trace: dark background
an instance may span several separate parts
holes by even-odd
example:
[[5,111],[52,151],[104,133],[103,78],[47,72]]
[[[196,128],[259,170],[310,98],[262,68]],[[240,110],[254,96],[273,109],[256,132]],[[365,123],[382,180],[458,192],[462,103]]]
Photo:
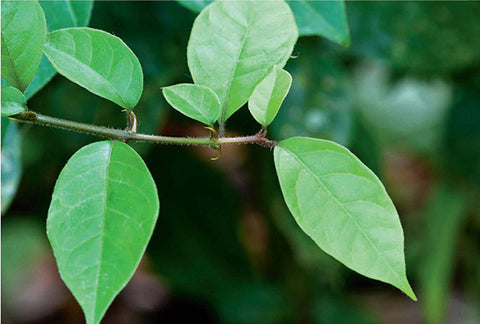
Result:
[[[109,309],[103,323],[218,323],[480,323],[480,2],[347,2],[352,45],[346,49],[319,37],[301,37],[286,68],[293,76],[293,87],[269,132],[270,138],[281,139],[295,135],[332,139],[350,148],[382,179],[399,212],[404,227],[408,276],[420,301],[416,303],[391,286],[362,277],[323,253],[297,226],[282,200],[270,150],[255,146],[228,146],[219,161],[208,160],[217,154],[209,149],[134,144],[153,174],[158,187],[161,205],[159,219],[147,252],[135,276]],[[7,323],[82,323],[83,313],[60,279],[45,233],[45,220],[54,183],[63,165],[77,149],[97,139],[87,135],[21,124],[23,172],[18,192],[2,222],[2,322]],[[121,37],[138,56],[145,74],[145,91],[136,109],[140,132],[179,136],[209,136],[204,127],[169,108],[161,94],[161,87],[191,80],[186,61],[186,46],[195,14],[175,2],[95,2],[90,25]],[[58,75],[28,103],[31,110],[61,118],[125,128],[124,114],[112,103],[91,94]],[[254,134],[259,129],[246,108],[241,110],[228,121],[229,135]]]

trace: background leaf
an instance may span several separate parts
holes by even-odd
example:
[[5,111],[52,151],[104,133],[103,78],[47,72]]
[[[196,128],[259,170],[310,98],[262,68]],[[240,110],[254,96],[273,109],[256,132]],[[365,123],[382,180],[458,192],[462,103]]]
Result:
[[2,1],[1,12],[1,58],[2,78],[12,86],[24,92],[32,80],[39,66],[46,39],[46,23],[44,14],[42,9],[37,1]]
[[264,126],[268,125],[273,121],[289,90],[292,82],[292,77],[288,72],[275,66],[271,73],[257,85],[249,100],[248,105],[250,112],[257,122]]
[[210,88],[192,84],[179,84],[163,88],[162,93],[169,104],[178,111],[187,116],[208,125],[211,125],[217,121],[221,116],[221,104],[216,94]]
[[6,210],[7,210],[17,191],[17,190],[21,175],[21,140],[16,123],[2,116],[1,121],[1,210],[2,216]]
[[143,254],[153,231],[158,214],[159,206],[156,186],[144,162],[134,150],[122,142],[104,141],[91,144],[81,149],[73,155],[62,171],[57,181],[49,210],[47,222],[47,233],[55,255],[61,276],[83,309],[88,323],[98,323],[114,298],[131,278]]
[[[46,19],[47,30],[49,32],[63,28],[72,27],[81,27],[88,26],[93,6],[93,0],[71,1],[73,0],[57,1],[49,1],[43,0],[39,2],[44,11]],[[39,68],[32,81],[25,92],[27,99],[31,97],[42,88],[55,76],[56,72],[55,70],[46,57],[43,54],[42,57]]]
[[445,323],[446,308],[452,277],[455,270],[455,261],[456,257],[454,254],[462,225],[463,225],[466,214],[466,202],[463,196],[446,185],[436,187],[425,209],[425,222],[426,226],[423,259],[419,279],[420,291],[425,323]]
[[390,283],[404,292],[413,299],[417,300],[406,278],[402,228],[394,206],[380,181],[364,164],[345,148],[333,142],[308,138],[296,138],[286,139],[274,148],[275,165],[283,194],[289,208],[299,225],[323,250],[343,263],[348,267],[368,277]]
[[283,2],[258,2],[245,1],[241,2],[215,2],[202,11],[195,21],[191,34],[187,50],[189,68],[195,83],[209,87],[217,93],[225,111],[225,119],[230,116],[247,102],[256,85],[268,74],[275,64],[282,68],[290,56],[298,34],[293,16],[288,6]]
[[348,27],[344,1],[320,1],[298,0],[294,0],[292,1],[287,1],[293,12],[296,20],[300,36],[315,35],[322,36],[344,46],[350,46],[350,37]]
[[45,54],[58,72],[67,78],[95,94],[112,101],[127,109],[133,109],[139,100],[143,89],[143,73],[139,61],[135,55],[122,40],[117,37],[102,31],[89,28],[68,28],[49,33],[45,49]]
[[13,115],[25,110],[25,106],[26,102],[25,96],[17,89],[9,86],[1,86],[1,116],[8,116]]

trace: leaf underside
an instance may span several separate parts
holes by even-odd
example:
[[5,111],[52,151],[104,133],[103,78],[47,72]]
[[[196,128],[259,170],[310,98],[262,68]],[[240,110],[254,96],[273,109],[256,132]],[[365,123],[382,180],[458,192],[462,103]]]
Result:
[[91,144],[81,149],[72,156],[62,171],[56,183],[47,219],[47,233],[54,252],[61,276],[83,309],[88,323],[98,323],[115,297],[131,278],[144,252],[152,233],[158,216],[159,204],[156,186],[145,164],[135,151],[126,144],[115,141],[104,141]]
[[25,96],[17,89],[9,86],[1,86],[1,116],[8,116],[13,115],[25,110],[26,100]]
[[406,278],[403,240],[403,232],[398,215],[393,204],[380,181],[361,161],[345,148],[333,142],[309,138],[296,137],[283,141],[275,148],[274,154],[277,173],[285,200],[291,212],[299,225],[323,250],[337,259],[350,268],[368,277],[389,283],[403,291],[411,298],[417,300]]

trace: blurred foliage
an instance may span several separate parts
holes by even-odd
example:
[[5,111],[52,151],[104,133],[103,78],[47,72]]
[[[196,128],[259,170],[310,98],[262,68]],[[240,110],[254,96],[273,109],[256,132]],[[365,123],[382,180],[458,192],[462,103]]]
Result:
[[[159,147],[147,144],[133,143],[150,168],[158,186],[161,203],[159,221],[147,253],[154,272],[170,298],[155,310],[136,314],[143,322],[178,321],[242,323],[358,323],[386,322],[473,323],[479,321],[480,297],[480,63],[480,2],[346,2],[352,45],[347,49],[319,37],[301,37],[286,68],[293,76],[292,88],[269,131],[272,138],[281,139],[294,135],[327,138],[346,145],[383,180],[400,214],[405,234],[407,269],[420,296],[418,304],[413,303],[387,285],[364,278],[350,271],[323,252],[298,228],[281,198],[270,151],[257,147],[225,147],[222,157],[217,163],[208,160],[215,152],[180,147]],[[182,136],[206,136],[207,131],[167,106],[161,94],[161,87],[191,81],[186,62],[186,47],[195,13],[176,2],[95,2],[90,26],[108,31],[122,38],[138,56],[144,70],[145,91],[136,110],[140,132]],[[43,228],[55,179],[68,158],[82,146],[96,139],[88,135],[28,125],[18,125],[21,136],[22,177],[18,192],[2,222],[2,297],[5,302],[18,290],[25,290],[27,272],[38,267],[38,253],[45,250]],[[110,102],[92,95],[59,75],[29,101],[29,109],[57,117],[121,128],[125,127],[125,116]],[[253,134],[259,128],[244,107],[228,121],[227,128],[235,134]],[[2,119],[2,211],[6,205],[3,186],[11,174],[5,175],[3,137],[13,123]],[[65,311],[79,317],[71,303],[63,302]],[[2,303],[2,318],[13,311],[8,303]],[[104,323],[115,322],[114,306]],[[46,322],[45,317],[38,317],[35,322]]]

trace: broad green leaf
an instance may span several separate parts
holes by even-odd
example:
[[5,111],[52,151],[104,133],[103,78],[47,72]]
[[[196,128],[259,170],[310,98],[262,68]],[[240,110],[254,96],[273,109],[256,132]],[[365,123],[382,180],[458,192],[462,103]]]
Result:
[[2,1],[1,8],[1,72],[2,78],[12,86],[24,92],[32,80],[39,66],[46,39],[46,25],[45,16],[42,9],[37,1]]
[[350,39],[345,8],[345,4],[343,0],[338,1],[320,1],[298,0],[287,1],[293,11],[298,28],[300,36],[313,35],[319,35],[345,46],[350,46]]
[[292,14],[287,4],[282,1],[267,1],[263,2],[245,1],[223,1],[213,3],[205,8],[195,20],[188,45],[187,53],[189,69],[196,84],[207,86],[216,92],[221,102],[225,120],[247,102],[255,87],[270,72],[274,65],[283,67],[291,54],[298,35],[297,28]]
[[47,219],[47,233],[54,252],[61,276],[83,309],[88,323],[98,323],[115,297],[127,283],[136,269],[151,236],[158,216],[159,204],[156,186],[145,164],[138,154],[125,143],[114,141],[104,141],[91,144],[82,148],[71,157],[62,171],[56,183]]
[[211,125],[221,118],[221,104],[217,94],[207,87],[191,84],[179,84],[172,86],[163,88],[162,93],[169,104],[178,111],[187,116],[208,125]]
[[1,116],[8,116],[13,115],[25,110],[26,99],[22,92],[15,88],[8,86],[1,86]]
[[2,116],[1,121],[1,213],[3,214],[7,210],[17,191],[21,175],[21,140],[16,123]]
[[425,323],[444,323],[445,319],[447,302],[450,295],[452,277],[455,270],[456,258],[455,252],[465,218],[468,214],[466,211],[466,199],[459,193],[446,186],[439,186],[434,191],[432,196],[427,204],[425,212],[425,228],[422,236],[425,241],[419,279],[419,286]]
[[45,47],[45,54],[56,70],[64,76],[95,94],[112,101],[124,108],[131,109],[138,103],[143,89],[143,73],[139,61],[135,55],[121,39],[103,31],[84,27],[80,28],[67,28],[49,33]]
[[269,125],[274,119],[280,107],[288,93],[292,82],[292,77],[288,72],[275,66],[270,74],[256,86],[248,102],[248,106],[251,113],[257,122],[264,126]]
[[[46,17],[47,30],[49,32],[63,28],[72,27],[82,27],[87,26],[90,19],[93,4],[93,0],[72,1],[73,0],[57,1],[43,0],[39,2],[43,9]],[[29,99],[52,79],[55,75],[56,71],[46,57],[43,54],[39,68],[32,81],[25,92],[25,96]]]
[[333,142],[309,138],[295,137],[280,142],[274,149],[275,164],[283,195],[290,210],[299,225],[323,250],[337,259],[348,267],[368,277],[389,283],[403,291],[412,299],[417,300],[406,278],[404,254],[403,232],[398,215],[392,202],[380,181],[361,161],[345,148]]

